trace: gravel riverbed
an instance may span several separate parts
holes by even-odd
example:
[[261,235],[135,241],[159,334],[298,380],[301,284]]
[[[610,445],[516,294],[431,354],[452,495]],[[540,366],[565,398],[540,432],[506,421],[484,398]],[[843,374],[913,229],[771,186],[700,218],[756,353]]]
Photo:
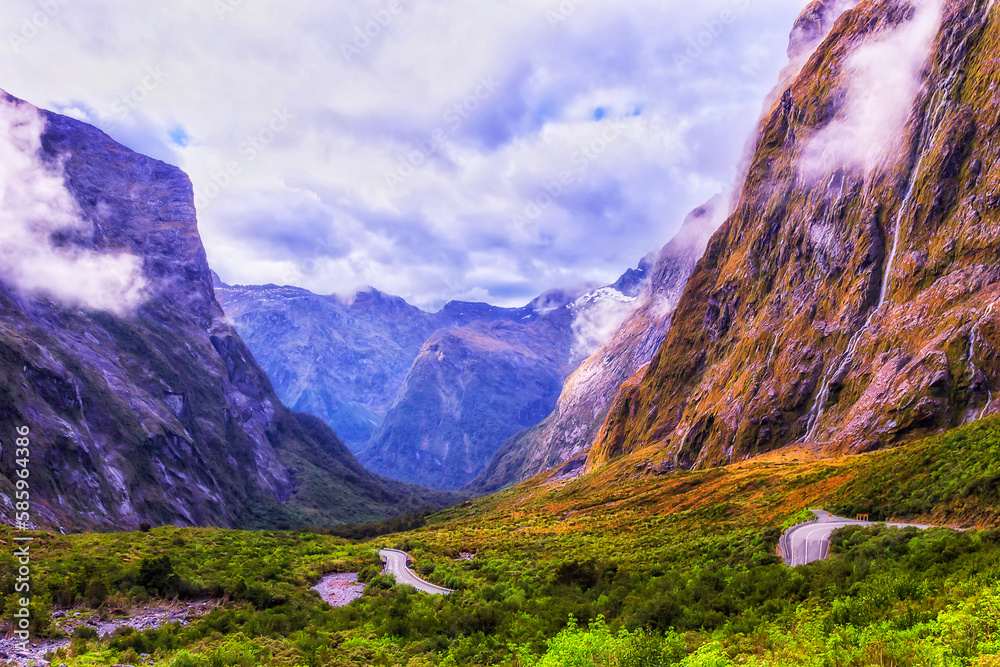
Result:
[[358,576],[355,572],[350,574],[335,574],[324,577],[312,590],[318,591],[323,600],[335,607],[342,607],[361,597],[366,585],[358,583]]

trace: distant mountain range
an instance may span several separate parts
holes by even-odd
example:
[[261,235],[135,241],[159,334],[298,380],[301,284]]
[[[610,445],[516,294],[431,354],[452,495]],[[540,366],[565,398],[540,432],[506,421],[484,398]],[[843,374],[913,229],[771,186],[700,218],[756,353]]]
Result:
[[647,258],[609,287],[549,291],[522,308],[500,308],[480,303],[450,302],[437,313],[428,313],[373,289],[363,290],[349,298],[317,295],[295,287],[216,285],[216,293],[225,310],[274,383],[278,395],[295,409],[314,414],[336,430],[369,469],[393,478],[443,489],[456,489],[471,482],[508,438],[546,417],[555,406],[565,378],[629,312],[648,279],[652,258]]

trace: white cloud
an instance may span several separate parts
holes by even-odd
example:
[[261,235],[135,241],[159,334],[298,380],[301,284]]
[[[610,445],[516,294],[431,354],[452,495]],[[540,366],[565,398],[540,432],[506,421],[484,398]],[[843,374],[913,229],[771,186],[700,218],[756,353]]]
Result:
[[[461,295],[486,293],[493,303],[522,303],[548,288],[587,282],[606,283],[669,239],[686,212],[728,183],[763,100],[786,60],[787,35],[805,0],[707,0],[698,4],[676,0],[589,0],[553,27],[545,13],[559,10],[560,0],[399,0],[400,9],[349,62],[342,51],[390,3],[386,0],[332,3],[315,0],[245,0],[220,19],[212,3],[201,0],[95,0],[68,4],[30,42],[0,57],[0,85],[34,103],[114,125],[109,132],[132,148],[183,167],[201,192],[228,164],[238,163],[238,177],[198,213],[211,264],[228,283],[293,282],[320,292],[342,292],[367,283],[427,307]],[[622,120],[631,128],[528,226],[516,223],[516,216],[609,120]],[[447,133],[431,157],[394,190],[387,189],[385,175],[440,127]],[[240,147],[286,106],[296,119],[250,161]],[[37,8],[33,0],[11,0],[0,5],[0,35],[17,30]],[[448,113],[475,94],[485,77],[501,85],[455,126]],[[682,69],[676,61],[706,29],[713,37]],[[302,254],[304,240],[315,248]]]
[[574,339],[571,358],[575,361],[582,361],[594,353],[596,349],[616,332],[639,303],[637,299],[627,297],[610,288],[603,288],[584,296],[577,303],[577,312],[572,325]]
[[145,285],[141,272],[141,260],[131,255],[98,253],[77,247],[70,243],[54,244],[53,234],[71,235],[87,231],[74,199],[66,188],[61,170],[57,165],[44,164],[41,159],[41,138],[46,122],[35,109],[27,105],[16,105],[5,100],[0,102],[0,279],[20,290],[47,295],[67,304],[121,313],[135,307],[142,299]]
[[887,31],[876,39],[864,43],[856,49],[847,62],[843,76],[846,80],[846,101],[834,121],[820,131],[805,147],[799,165],[801,174],[810,179],[822,176],[844,166],[861,168],[867,173],[883,165],[888,157],[895,155],[915,98],[921,87],[931,45],[940,25],[942,13],[941,0],[916,0],[916,10],[912,18]]

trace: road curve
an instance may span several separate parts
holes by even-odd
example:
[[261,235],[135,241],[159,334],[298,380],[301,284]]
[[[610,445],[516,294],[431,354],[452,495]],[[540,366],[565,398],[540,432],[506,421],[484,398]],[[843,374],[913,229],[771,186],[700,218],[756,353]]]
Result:
[[[853,520],[834,516],[822,510],[811,510],[817,517],[816,521],[795,525],[782,535],[779,544],[783,561],[792,568],[827,558],[832,534],[835,530],[851,525],[866,526],[878,525],[872,522]],[[888,526],[897,528],[912,527],[927,529],[933,527],[926,525],[895,523],[887,523]]]
[[378,552],[385,564],[385,572],[393,576],[399,584],[404,584],[412,586],[419,590],[429,594],[450,594],[454,591],[423,580],[407,567],[408,556],[405,552],[392,549],[383,549]]

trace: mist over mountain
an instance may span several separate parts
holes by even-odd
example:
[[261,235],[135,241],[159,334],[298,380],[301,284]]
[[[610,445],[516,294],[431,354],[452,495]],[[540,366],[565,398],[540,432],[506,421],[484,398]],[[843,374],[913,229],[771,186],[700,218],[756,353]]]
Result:
[[4,94],[0,100],[0,153],[6,158],[0,188],[4,197],[0,278],[0,418],[4,456],[0,462],[0,514],[7,523],[14,520],[14,428],[31,429],[31,492],[34,523],[65,529],[135,529],[141,524],[252,526],[299,525],[371,520],[448,503],[452,497],[379,478],[363,468],[328,427],[311,417],[290,412],[277,398],[269,381],[214,299],[212,279],[197,227],[190,180],[180,170],[128,150],[91,125],[44,111]]
[[660,450],[657,462],[664,470],[719,465],[799,442],[833,453],[862,452],[903,443],[990,415],[998,409],[993,392],[1000,382],[997,303],[1000,296],[997,229],[997,73],[988,3],[929,0],[915,3],[862,3],[842,16],[767,111],[735,212],[711,241],[675,312],[674,325],[645,375],[618,396],[587,463],[593,469],[615,457],[649,447]]

